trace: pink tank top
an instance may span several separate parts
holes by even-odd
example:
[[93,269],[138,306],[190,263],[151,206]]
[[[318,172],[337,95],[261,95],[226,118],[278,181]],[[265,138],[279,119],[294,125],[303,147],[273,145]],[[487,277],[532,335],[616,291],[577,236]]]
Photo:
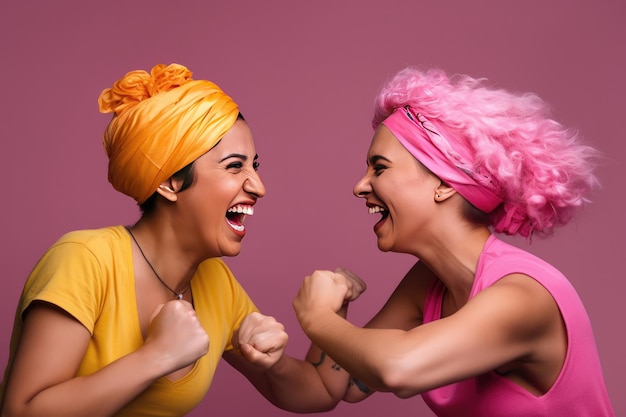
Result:
[[[589,318],[580,299],[571,283],[556,269],[544,261],[527,252],[503,242],[492,235],[487,241],[478,263],[476,275],[470,298],[508,274],[521,273],[531,276],[546,288],[555,300],[562,314],[567,331],[568,347],[563,367],[557,379],[548,392],[539,396],[530,393],[518,385],[494,372],[488,373],[423,393],[423,399],[438,417],[545,417],[615,417],[606,389],[600,362]],[[444,290],[443,284],[437,280],[426,295],[424,310],[424,324],[441,318],[441,307]]]

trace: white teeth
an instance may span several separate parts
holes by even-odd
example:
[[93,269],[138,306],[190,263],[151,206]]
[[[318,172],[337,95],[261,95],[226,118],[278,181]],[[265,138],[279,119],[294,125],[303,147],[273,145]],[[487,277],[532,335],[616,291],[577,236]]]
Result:
[[368,207],[369,214],[373,214],[378,213],[382,211],[385,211],[386,209],[382,207],[378,206]]
[[249,215],[253,215],[254,211],[253,207],[252,206],[244,205],[237,205],[228,209],[227,211],[230,212]]
[[227,223],[234,229],[240,232],[241,232],[246,229],[245,228],[243,225],[236,225],[229,222]]
[[253,215],[254,211],[253,207],[249,205],[238,204],[228,209],[227,212],[240,214],[238,221],[239,224],[233,224],[227,217],[227,222],[231,228],[239,232],[243,232],[245,230],[245,226],[243,224],[247,215]]

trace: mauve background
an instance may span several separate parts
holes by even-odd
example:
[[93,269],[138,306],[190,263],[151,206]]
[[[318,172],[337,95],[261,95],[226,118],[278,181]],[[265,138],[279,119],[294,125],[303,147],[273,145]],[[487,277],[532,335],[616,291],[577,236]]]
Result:
[[[107,161],[101,145],[101,134],[110,117],[97,112],[97,95],[130,69],[150,69],[153,64],[177,62],[187,65],[197,78],[212,79],[236,99],[252,127],[268,192],[246,224],[249,231],[240,257],[226,260],[263,312],[278,317],[290,332],[289,354],[301,357],[309,346],[294,317],[291,302],[304,275],[316,268],[350,267],[366,279],[370,289],[351,309],[351,318],[361,325],[377,310],[414,259],[406,255],[379,253],[365,204],[351,195],[352,186],[364,171],[373,98],[383,82],[404,66],[440,67],[451,73],[461,72],[487,77],[493,85],[511,90],[536,92],[553,105],[556,119],[579,130],[582,136],[606,155],[598,172],[604,187],[593,194],[593,201],[573,222],[548,240],[535,239],[531,246],[518,239],[513,240],[561,268],[578,289],[593,322],[610,395],[617,415],[626,415],[623,376],[626,372],[623,295],[624,222],[624,128],[626,4],[623,0],[439,1],[202,1],[35,1],[1,0],[0,11],[1,146],[0,161],[3,200],[1,217],[0,366],[4,368],[15,306],[25,278],[41,254],[65,231],[134,222],[139,215],[133,200],[114,191],[106,179]],[[289,415],[266,402],[242,376],[221,364],[207,398],[191,415]],[[402,401],[390,394],[379,394],[359,404],[340,404],[329,416],[391,415],[432,416],[419,397]]]

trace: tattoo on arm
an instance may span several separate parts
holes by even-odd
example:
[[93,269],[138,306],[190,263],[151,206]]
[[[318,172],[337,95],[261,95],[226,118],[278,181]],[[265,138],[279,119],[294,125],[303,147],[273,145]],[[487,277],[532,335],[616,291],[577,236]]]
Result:
[[368,394],[370,393],[370,389],[364,384],[355,378],[354,377],[350,377],[350,385],[354,385],[362,392],[366,394]]
[[[370,390],[367,386],[357,379],[353,377],[350,377],[349,382],[350,386],[354,385],[362,392],[366,394],[370,394]],[[324,362],[326,357],[326,353],[322,351],[320,355],[320,359],[316,362],[310,362],[313,366],[317,368]],[[340,371],[341,367],[337,363],[333,363],[331,366],[332,369],[336,371]]]
[[[317,368],[318,367],[323,363],[326,357],[326,353],[325,352],[321,352],[319,361],[317,362],[311,362],[312,365]],[[331,366],[332,369],[336,371],[340,371],[342,369],[341,368],[338,364],[334,363]]]
[[326,353],[322,351],[320,357],[320,358],[318,362],[311,362],[313,366],[317,368],[319,366],[324,362],[326,355]]

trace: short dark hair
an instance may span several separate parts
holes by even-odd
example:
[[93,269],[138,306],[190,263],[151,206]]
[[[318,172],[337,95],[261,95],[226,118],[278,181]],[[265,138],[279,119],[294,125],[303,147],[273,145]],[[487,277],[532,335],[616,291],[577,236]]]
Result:
[[[195,161],[193,161],[172,175],[171,178],[175,180],[182,181],[182,185],[178,192],[183,191],[188,188],[192,185],[195,179],[195,172],[194,165]],[[155,191],[149,198],[139,205],[140,210],[144,214],[148,214],[154,211],[156,204],[157,200],[160,195]]]

